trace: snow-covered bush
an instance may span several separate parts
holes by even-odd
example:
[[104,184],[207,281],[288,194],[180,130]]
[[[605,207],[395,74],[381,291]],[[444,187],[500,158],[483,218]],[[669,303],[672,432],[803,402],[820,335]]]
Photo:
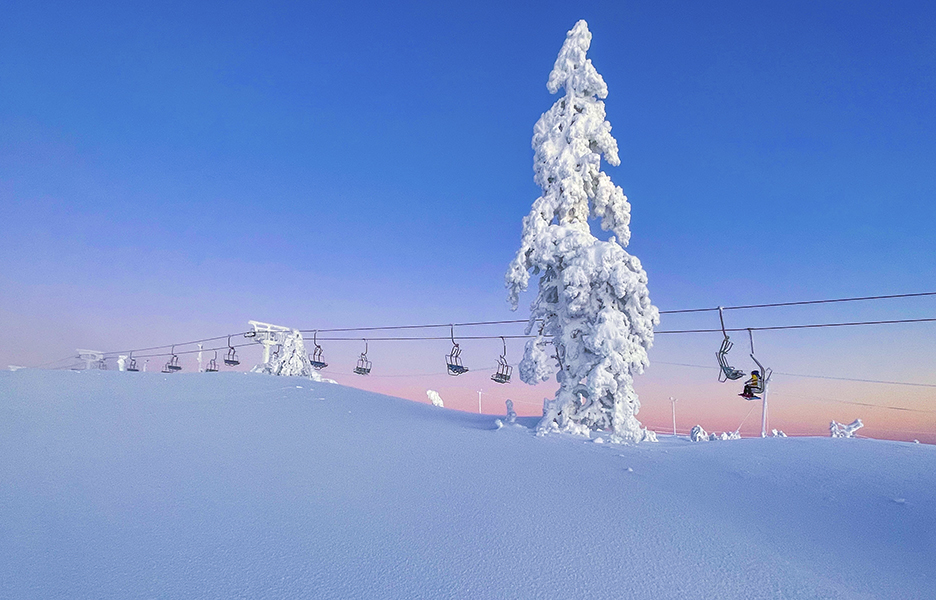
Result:
[[427,395],[429,399],[433,406],[437,407],[444,408],[443,401],[439,393],[434,390],[427,390]]
[[781,437],[783,438],[788,437],[782,430],[774,429],[772,431],[772,437]]
[[[620,164],[616,140],[611,135],[602,99],[608,95],[606,84],[586,55],[592,37],[584,20],[569,31],[546,85],[552,94],[564,88],[565,94],[536,123],[533,137],[535,182],[542,188],[542,193],[524,221],[520,248],[506,275],[509,303],[516,309],[519,295],[527,289],[531,275],[538,276],[539,290],[532,306],[527,332],[535,331],[538,336],[527,343],[520,367],[520,378],[529,385],[548,380],[557,361],[559,388],[553,401],[546,404],[538,433],[556,430],[588,436],[591,431],[609,430],[613,442],[636,442],[655,439],[636,419],[640,403],[633,387],[633,377],[648,366],[647,351],[653,343],[653,328],[659,321],[659,312],[650,302],[646,275],[639,260],[624,250],[630,239],[630,206],[621,188],[600,170],[602,156],[611,166]],[[601,241],[591,233],[588,218],[600,219],[602,229],[615,233],[608,241]]]
[[724,441],[741,439],[741,435],[738,431],[717,433],[708,433],[699,425],[695,425],[690,432],[690,440],[694,442],[705,441]]
[[843,424],[832,420],[830,424],[830,433],[832,438],[849,438],[854,437],[855,432],[864,426],[860,419],[857,419],[849,424]]
[[517,415],[514,409],[514,405],[512,400],[508,399],[506,401],[506,410],[507,410],[505,422],[509,424],[512,424],[516,422]]

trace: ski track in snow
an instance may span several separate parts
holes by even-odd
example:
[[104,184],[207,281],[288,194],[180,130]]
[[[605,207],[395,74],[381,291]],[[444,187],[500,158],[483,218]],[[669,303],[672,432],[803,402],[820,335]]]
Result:
[[797,438],[691,443],[682,438],[635,446],[596,444],[568,436],[534,437],[529,417],[497,430],[494,417],[447,410],[326,383],[236,373],[176,374],[20,370],[0,376],[0,598],[933,598],[936,568],[936,447],[862,439]]

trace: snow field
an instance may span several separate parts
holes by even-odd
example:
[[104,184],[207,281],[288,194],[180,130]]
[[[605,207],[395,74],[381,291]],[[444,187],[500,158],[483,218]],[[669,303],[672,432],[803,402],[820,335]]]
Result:
[[535,437],[529,417],[497,430],[494,417],[457,412],[305,379],[234,373],[175,375],[21,370],[0,377],[0,598],[688,598],[932,598],[936,565],[936,447],[859,439],[804,438],[746,439],[720,444],[693,444],[684,439],[662,438],[659,444],[597,444],[569,436]]

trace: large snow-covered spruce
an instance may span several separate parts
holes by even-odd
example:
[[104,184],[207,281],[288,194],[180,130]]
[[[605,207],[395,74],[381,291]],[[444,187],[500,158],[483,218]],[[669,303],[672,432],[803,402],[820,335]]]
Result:
[[[656,438],[636,420],[640,402],[633,388],[633,377],[648,365],[647,351],[653,342],[653,328],[659,321],[659,312],[650,302],[646,274],[639,261],[624,250],[630,239],[630,206],[624,193],[600,168],[602,155],[611,166],[621,164],[602,100],[607,97],[607,86],[586,55],[592,37],[583,19],[569,31],[546,85],[552,94],[564,88],[565,94],[536,123],[533,137],[535,182],[542,188],[542,194],[533,204],[531,212],[524,219],[520,249],[505,275],[510,305],[516,309],[520,293],[526,290],[531,276],[539,276],[539,291],[532,305],[528,330],[538,335],[527,343],[520,367],[521,380],[533,384],[549,379],[558,361],[560,388],[544,412],[538,431],[557,430],[585,435],[594,430],[610,430],[613,442],[636,442]],[[599,240],[590,232],[589,217],[600,220],[601,228],[614,234],[608,241]]]

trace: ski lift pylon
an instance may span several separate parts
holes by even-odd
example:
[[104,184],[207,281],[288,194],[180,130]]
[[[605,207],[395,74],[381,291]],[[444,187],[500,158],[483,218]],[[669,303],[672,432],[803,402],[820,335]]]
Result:
[[367,357],[368,348],[367,339],[362,339],[365,343],[365,351],[361,354],[353,371],[355,374],[364,375],[368,375],[371,370],[372,364]]
[[323,351],[322,347],[317,342],[317,330],[313,336],[313,343],[315,347],[312,355],[309,357],[311,365],[314,369],[319,370],[328,366],[326,362],[324,362]]
[[497,371],[490,377],[494,382],[502,384],[507,384],[510,380],[512,368],[508,363],[506,357],[506,343],[505,339],[502,335],[501,338],[503,345],[503,354],[499,357]]
[[447,372],[454,377],[468,372],[468,369],[462,363],[460,357],[461,350],[458,343],[455,342],[454,337],[454,326],[453,323],[450,327],[450,334],[453,345],[451,353],[444,358],[446,358]]
[[207,366],[205,370],[207,372],[218,372],[219,370],[217,362],[217,358],[218,354],[216,349],[213,358],[209,361]]
[[730,380],[735,380],[739,379],[745,375],[744,371],[735,368],[730,365],[727,358],[727,354],[734,345],[727,334],[724,323],[723,314],[723,307],[719,306],[718,309],[722,332],[724,337],[720,347],[716,353],[716,357],[720,367],[720,370],[718,378],[719,382],[724,383]]
[[224,363],[229,366],[234,366],[239,365],[239,360],[237,356],[236,351],[231,342],[231,337],[229,334],[228,339],[228,351],[224,359]]

